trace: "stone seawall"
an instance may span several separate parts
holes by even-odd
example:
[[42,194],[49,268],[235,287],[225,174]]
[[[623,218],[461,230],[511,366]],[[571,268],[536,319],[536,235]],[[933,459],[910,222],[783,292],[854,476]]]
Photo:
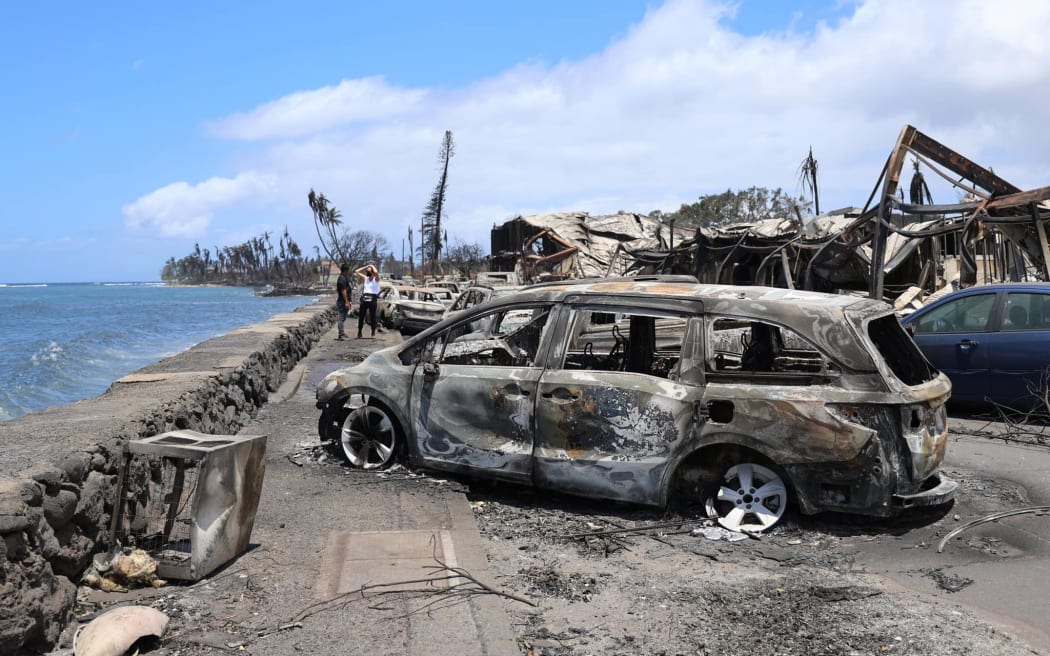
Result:
[[0,606],[0,654],[29,654],[50,651],[71,619],[77,582],[95,554],[106,549],[117,480],[126,441],[184,428],[212,434],[236,434],[332,325],[335,315],[332,303],[319,302],[207,341],[116,381],[102,396],[0,423]]

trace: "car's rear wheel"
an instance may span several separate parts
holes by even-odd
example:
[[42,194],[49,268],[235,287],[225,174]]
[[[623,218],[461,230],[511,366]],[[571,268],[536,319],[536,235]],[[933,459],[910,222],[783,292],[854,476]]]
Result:
[[770,467],[751,462],[743,462],[729,467],[724,473],[716,488],[710,490],[705,499],[706,510],[710,516],[717,516],[719,524],[728,530],[747,532],[759,532],[767,530],[776,525],[784,515],[788,502],[788,488],[783,478]]
[[341,454],[350,465],[364,469],[383,469],[395,463],[397,453],[400,448],[401,435],[396,421],[386,408],[365,398],[364,404],[347,408],[348,412],[340,428],[339,443]]

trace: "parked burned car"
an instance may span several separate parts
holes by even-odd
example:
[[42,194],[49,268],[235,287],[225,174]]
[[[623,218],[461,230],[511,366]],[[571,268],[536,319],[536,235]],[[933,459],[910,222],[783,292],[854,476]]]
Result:
[[949,294],[901,320],[930,362],[949,377],[953,385],[952,401],[971,403],[992,402],[1024,408],[1045,403],[1050,365],[1050,283],[1007,283],[972,287]]
[[491,299],[512,294],[521,291],[522,287],[503,286],[495,287],[483,285],[474,285],[463,290],[446,312],[444,318],[448,318],[470,308],[474,307]]
[[458,294],[454,292],[447,286],[436,285],[434,286],[429,286],[424,288],[424,290],[433,295],[434,298],[443,305],[446,309],[452,306],[457,299]]
[[437,294],[445,291],[405,286],[391,286],[381,288],[378,299],[378,319],[386,326],[397,328],[404,334],[411,334],[422,330],[440,321],[447,310]]
[[658,505],[674,502],[702,503],[730,530],[764,530],[780,520],[792,495],[804,514],[830,510],[888,516],[906,507],[937,504],[953,499],[956,484],[935,474],[948,442],[944,404],[950,393],[950,381],[929,365],[886,304],[865,299],[770,288],[691,284],[668,280],[612,279],[604,282],[552,285],[523,290],[463,311],[402,344],[374,353],[359,365],[330,373],[316,388],[321,440],[334,440],[352,465],[379,469],[402,457],[415,466],[475,474],[584,496]]

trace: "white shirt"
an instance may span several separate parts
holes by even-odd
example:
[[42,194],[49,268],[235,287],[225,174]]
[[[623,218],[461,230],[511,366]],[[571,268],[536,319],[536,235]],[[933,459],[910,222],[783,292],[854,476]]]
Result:
[[378,279],[372,279],[370,280],[366,278],[363,282],[363,293],[367,294],[378,295],[379,291],[379,283]]

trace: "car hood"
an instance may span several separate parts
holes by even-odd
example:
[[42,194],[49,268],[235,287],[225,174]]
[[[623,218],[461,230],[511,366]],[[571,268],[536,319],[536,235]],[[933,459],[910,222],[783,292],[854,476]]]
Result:
[[413,367],[402,364],[397,355],[403,345],[396,345],[373,353],[361,362],[353,366],[338,369],[328,374],[318,383],[315,393],[318,402],[327,403],[348,395],[361,388],[366,388],[379,391],[385,402],[398,404],[407,403],[408,393]]
[[400,301],[396,304],[406,310],[433,313],[444,313],[445,308],[442,304],[425,301]]

